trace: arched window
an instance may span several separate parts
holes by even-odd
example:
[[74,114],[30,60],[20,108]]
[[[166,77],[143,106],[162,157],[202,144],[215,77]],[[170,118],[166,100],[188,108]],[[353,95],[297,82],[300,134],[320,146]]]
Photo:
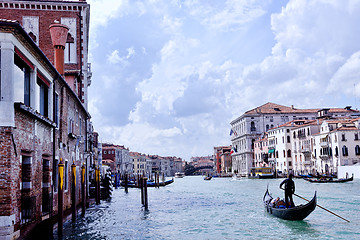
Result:
[[286,153],[284,149],[283,151],[283,153],[284,159],[286,157]]
[[338,147],[336,145],[335,150],[335,156],[338,156]]
[[348,156],[348,148],[344,145],[342,148],[342,152],[343,156]]
[[279,155],[277,150],[276,152],[276,156],[274,157],[279,158]]
[[296,138],[296,132],[294,130],[293,134],[293,138]]
[[360,155],[360,149],[359,145],[356,145],[355,149],[355,153],[356,155]]
[[291,157],[291,150],[289,148],[287,152],[287,157]]
[[290,143],[290,136],[287,136],[287,143]]
[[255,123],[252,121],[251,124],[251,129],[249,130],[253,131],[256,131]]
[[266,131],[270,130],[269,129],[269,125],[267,123],[266,127]]

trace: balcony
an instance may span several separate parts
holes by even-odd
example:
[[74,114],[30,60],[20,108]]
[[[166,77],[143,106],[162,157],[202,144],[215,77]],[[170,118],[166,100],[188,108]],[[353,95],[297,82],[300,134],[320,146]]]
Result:
[[326,154],[322,154],[318,156],[323,160],[329,160],[330,156]]
[[329,146],[329,142],[325,141],[321,141],[323,142],[320,142],[320,146],[323,147],[328,147]]
[[304,162],[304,166],[305,165],[311,166],[312,164],[311,160],[305,160]]

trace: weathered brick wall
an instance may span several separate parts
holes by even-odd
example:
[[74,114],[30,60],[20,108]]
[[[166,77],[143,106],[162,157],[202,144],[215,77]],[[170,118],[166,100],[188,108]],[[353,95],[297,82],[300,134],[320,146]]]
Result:
[[[16,191],[17,206],[13,206],[16,213],[16,222],[20,221],[21,199],[21,195],[23,194],[29,197],[36,196],[36,219],[41,221],[42,212],[41,210],[42,200],[43,167],[43,158],[52,158],[52,132],[51,127],[38,121],[28,114],[17,111],[15,113],[15,124],[16,128],[14,131],[14,137],[17,155],[14,156],[14,161],[12,164],[13,171],[12,172],[12,178],[15,183],[13,184],[17,186]],[[20,190],[21,177],[22,175],[20,158],[23,151],[31,154],[32,158],[31,171],[31,189],[27,190]],[[50,171],[52,171],[52,166],[50,163]]]
[[11,137],[13,129],[12,127],[0,127],[0,216],[9,216],[14,214],[14,209],[12,206],[14,203],[14,199],[16,199],[16,195],[13,190],[15,184],[8,184],[12,182],[12,164],[15,160],[13,142]]

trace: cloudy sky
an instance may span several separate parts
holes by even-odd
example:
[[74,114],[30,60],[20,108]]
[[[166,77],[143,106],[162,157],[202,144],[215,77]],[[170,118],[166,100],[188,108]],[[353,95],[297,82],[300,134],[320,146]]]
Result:
[[165,156],[177,156],[189,160],[191,156],[201,156],[213,154],[213,146],[230,145],[230,122],[245,111],[269,102],[300,108],[343,107],[349,105],[359,109],[360,99],[360,0],[319,0],[315,1],[295,0],[223,0],[151,0],[147,1],[125,0],[87,0],[91,6],[90,49],[93,76],[89,94],[89,107],[95,129],[100,135],[100,141],[124,145],[132,151]]

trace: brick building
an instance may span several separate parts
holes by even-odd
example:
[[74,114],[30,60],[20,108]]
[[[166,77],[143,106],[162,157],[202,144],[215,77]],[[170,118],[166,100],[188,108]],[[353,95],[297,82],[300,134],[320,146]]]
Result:
[[0,15],[2,19],[17,20],[23,27],[29,35],[45,54],[50,61],[54,64],[54,52],[51,38],[49,32],[49,26],[56,21],[69,27],[66,42],[64,59],[65,63],[64,69],[66,81],[79,98],[87,110],[88,96],[87,90],[91,83],[91,66],[88,62],[88,48],[89,28],[90,6],[86,1],[80,0],[69,1],[63,0],[53,0],[49,1],[43,0],[32,1],[26,0],[22,1],[6,0],[0,0]]
[[[74,162],[76,169],[76,196],[75,205],[81,204],[80,183],[80,172],[82,164],[88,166],[92,165],[92,128],[87,110],[87,87],[89,86],[91,74],[87,60],[89,5],[82,1],[78,2],[58,1],[0,1],[0,17],[18,21],[0,20],[0,44],[1,49],[0,80],[0,134],[1,148],[0,165],[1,171],[0,238],[16,238],[30,230],[39,222],[57,215],[58,211],[58,163],[62,160],[64,164],[64,203],[63,210],[69,209],[71,205],[71,166]],[[54,37],[50,35],[49,27],[55,20],[65,24],[66,34],[63,46],[54,48]],[[54,54],[65,47],[65,62]]]

